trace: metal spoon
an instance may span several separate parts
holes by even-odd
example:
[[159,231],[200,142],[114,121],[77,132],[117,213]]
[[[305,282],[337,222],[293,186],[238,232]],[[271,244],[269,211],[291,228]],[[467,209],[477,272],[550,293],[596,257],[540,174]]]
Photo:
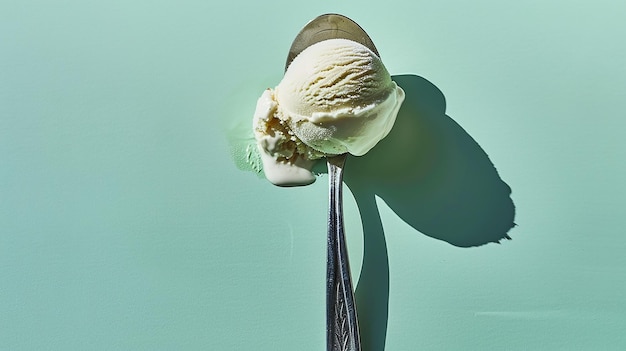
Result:
[[347,154],[343,154],[338,156],[327,158],[329,181],[329,210],[327,243],[328,247],[327,266],[327,351],[361,351],[360,340],[356,307],[354,299],[353,285],[351,280],[349,262],[345,238],[344,229],[342,203],[342,182],[343,170]]
[[[342,203],[342,181],[344,165],[348,154],[344,154],[327,158],[329,181],[329,210],[327,243],[328,247],[327,268],[327,351],[361,351],[358,323],[344,230]],[[349,18],[336,14],[325,14],[314,19],[305,26],[294,39],[288,55],[285,70],[296,56],[309,46],[324,40],[337,38],[348,39],[362,44],[379,56],[378,52],[371,39],[361,27]]]

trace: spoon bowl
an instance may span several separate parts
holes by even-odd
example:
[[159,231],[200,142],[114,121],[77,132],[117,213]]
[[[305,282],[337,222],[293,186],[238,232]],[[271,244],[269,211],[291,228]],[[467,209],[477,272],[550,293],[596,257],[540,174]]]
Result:
[[347,39],[361,44],[373,51],[380,58],[379,53],[371,39],[368,35],[357,23],[345,16],[338,14],[326,14],[316,17],[303,27],[294,40],[289,50],[285,66],[286,71],[294,58],[308,47],[316,43],[329,39]]

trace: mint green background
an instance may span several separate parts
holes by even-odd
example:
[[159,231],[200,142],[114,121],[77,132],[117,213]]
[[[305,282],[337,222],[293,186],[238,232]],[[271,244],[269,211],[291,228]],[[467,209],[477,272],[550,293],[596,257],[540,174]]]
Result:
[[[353,18],[370,33],[391,74],[415,74],[433,83],[446,96],[446,113],[483,148],[512,192],[518,226],[510,231],[513,240],[471,248],[458,247],[422,234],[403,221],[381,198],[377,202],[388,246],[389,286],[386,350],[621,350],[626,348],[626,241],[624,237],[626,80],[625,5],[617,1],[400,1],[289,2],[135,1],[2,1],[0,12],[0,350],[324,350],[326,175],[309,187],[284,190],[234,166],[225,129],[248,126],[258,94],[280,80],[287,49],[298,30],[315,15],[335,11]],[[358,280],[363,254],[363,232],[357,203],[346,188],[345,217],[354,278]],[[380,340],[380,331],[364,338]]]

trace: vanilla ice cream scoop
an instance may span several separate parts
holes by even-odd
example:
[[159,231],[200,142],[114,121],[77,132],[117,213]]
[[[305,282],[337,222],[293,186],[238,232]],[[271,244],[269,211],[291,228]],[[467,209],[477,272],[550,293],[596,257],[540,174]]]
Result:
[[328,39],[309,46],[292,61],[279,85],[274,90],[269,89],[259,98],[253,124],[258,147],[261,154],[266,178],[276,185],[303,185],[311,183],[315,179],[310,170],[315,159],[346,153],[358,156],[364,155],[390,132],[404,97],[404,91],[395,83],[377,55],[362,44],[346,39]]

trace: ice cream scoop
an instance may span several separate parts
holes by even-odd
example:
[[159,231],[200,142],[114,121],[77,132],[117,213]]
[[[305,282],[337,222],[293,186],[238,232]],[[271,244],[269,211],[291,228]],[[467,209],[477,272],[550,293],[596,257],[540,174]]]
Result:
[[375,51],[358,42],[343,38],[332,38],[313,43],[297,55],[289,65],[283,78],[276,88],[266,90],[258,101],[253,124],[258,147],[261,154],[266,178],[274,184],[284,186],[309,184],[315,179],[310,170],[314,161],[323,157],[349,153],[356,156],[364,155],[390,132],[404,97],[404,91],[395,83]]
[[390,75],[377,55],[371,50],[363,45],[347,39],[329,39],[310,46],[293,60],[280,84],[275,88],[275,95],[290,128],[301,141],[310,147],[327,155],[335,155],[345,153],[360,156],[366,153],[388,134],[392,127],[401,103],[404,98],[404,92],[391,79]]

